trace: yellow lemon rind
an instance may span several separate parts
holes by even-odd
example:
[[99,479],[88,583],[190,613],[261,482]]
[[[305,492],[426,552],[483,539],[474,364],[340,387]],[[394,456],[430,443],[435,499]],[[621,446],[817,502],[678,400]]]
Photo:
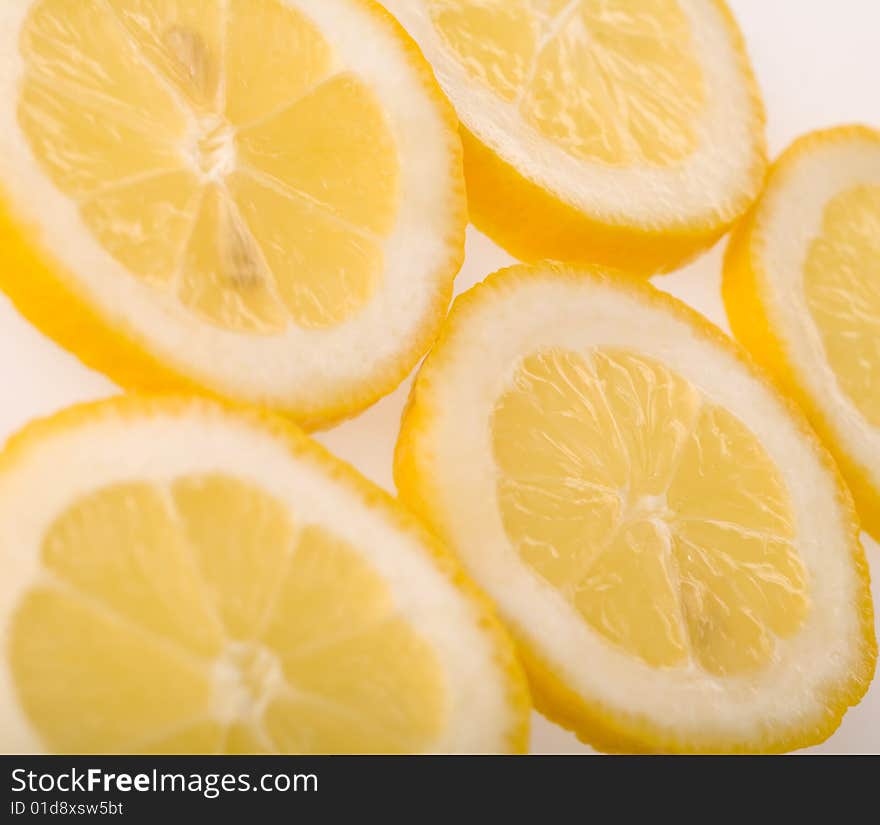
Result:
[[[851,491],[864,528],[876,540],[880,541],[880,490],[876,487],[863,463],[835,437],[835,427],[800,380],[783,340],[777,335],[770,320],[765,289],[769,276],[762,266],[759,252],[755,249],[755,239],[758,233],[758,203],[736,228],[726,250],[723,269],[722,294],[728,319],[734,335],[761,365],[768,369],[783,391],[797,402],[806,413],[813,427],[834,457]],[[844,142],[855,139],[872,141],[880,145],[880,132],[863,125],[847,125],[810,133],[799,138],[777,159],[770,170],[766,193],[783,184],[787,173],[801,157],[832,142]]]
[[817,457],[836,481],[838,503],[844,516],[854,567],[860,584],[857,608],[860,622],[859,666],[848,673],[843,681],[830,687],[822,702],[824,713],[808,727],[780,730],[767,729],[759,739],[746,740],[721,738],[697,741],[671,736],[669,730],[634,714],[626,714],[595,699],[578,694],[546,659],[541,650],[513,625],[509,627],[525,665],[535,706],[544,716],[571,731],[583,742],[607,753],[780,753],[823,743],[839,726],[847,710],[861,701],[871,682],[876,667],[877,649],[869,569],[859,535],[859,524],[852,498],[834,462],[794,403],[781,393],[744,350],[707,319],[683,303],[639,279],[620,272],[613,273],[546,262],[539,267],[519,265],[496,272],[457,299],[437,342],[418,373],[406,408],[395,453],[394,476],[400,497],[449,547],[453,546],[444,534],[442,516],[432,503],[439,501],[431,458],[420,449],[421,436],[429,431],[436,407],[432,395],[433,374],[442,372],[447,343],[468,316],[513,281],[538,277],[551,267],[557,277],[609,282],[689,324],[697,337],[729,352],[780,401]]
[[234,418],[270,435],[291,455],[319,466],[325,475],[373,510],[378,512],[400,533],[411,536],[429,557],[433,565],[473,608],[479,630],[490,643],[495,667],[506,687],[506,697],[511,724],[504,737],[509,754],[525,753],[528,749],[531,703],[527,680],[510,637],[496,614],[494,605],[470,579],[458,561],[423,524],[386,492],[366,479],[351,466],[334,456],[287,419],[267,409],[185,395],[129,395],[76,405],[51,416],[33,421],[9,439],[0,455],[0,476],[13,471],[18,462],[47,439],[104,419],[110,422],[156,415],[216,414]]

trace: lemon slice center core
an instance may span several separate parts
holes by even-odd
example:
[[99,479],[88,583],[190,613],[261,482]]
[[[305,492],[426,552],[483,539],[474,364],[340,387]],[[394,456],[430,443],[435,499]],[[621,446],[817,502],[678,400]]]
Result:
[[213,667],[212,680],[212,715],[223,724],[258,722],[271,700],[285,689],[286,684],[280,660],[276,653],[261,644],[249,642],[228,643]]
[[192,167],[202,183],[219,183],[236,169],[237,159],[234,129],[222,115],[210,114],[198,118],[194,140],[183,150],[191,160]]

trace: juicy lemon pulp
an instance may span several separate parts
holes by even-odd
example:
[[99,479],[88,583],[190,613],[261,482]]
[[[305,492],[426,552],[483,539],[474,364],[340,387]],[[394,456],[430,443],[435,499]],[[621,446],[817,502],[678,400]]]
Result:
[[377,288],[383,267],[382,242],[393,229],[398,201],[398,157],[389,127],[374,93],[354,74],[339,66],[329,44],[307,18],[278,0],[134,0],[39,0],[28,15],[19,45],[26,69],[19,104],[19,121],[36,158],[57,186],[77,202],[83,221],[103,247],[130,272],[169,294],[205,321],[236,332],[276,334],[290,324],[321,329],[345,321],[363,308]]
[[441,670],[432,650],[395,611],[387,585],[347,544],[317,526],[295,526],[282,504],[250,484],[224,476],[184,476],[168,486],[137,482],[105,487],[75,502],[50,527],[41,550],[42,573],[37,585],[25,595],[14,614],[9,645],[12,674],[23,708],[49,748],[62,752],[412,752],[425,749],[444,725],[445,697]]
[[516,105],[524,119],[545,136],[576,157],[615,166],[645,165],[670,166],[690,155],[698,145],[696,124],[705,106],[704,77],[695,55],[690,23],[676,0],[429,0],[435,26],[468,73],[508,103]]
[[814,240],[809,249],[804,270],[804,286],[808,307],[821,336],[828,360],[842,390],[873,426],[880,427],[880,186],[860,186],[841,193],[825,206],[822,235]]
[[553,348],[524,358],[492,417],[493,450],[498,472],[498,493],[505,530],[523,560],[568,600],[596,632],[654,667],[683,667],[692,663],[715,675],[734,675],[757,670],[772,658],[775,637],[789,638],[801,627],[809,607],[807,573],[795,548],[792,506],[782,477],[754,435],[734,415],[708,402],[692,384],[655,360],[623,350],[597,349],[588,356]]

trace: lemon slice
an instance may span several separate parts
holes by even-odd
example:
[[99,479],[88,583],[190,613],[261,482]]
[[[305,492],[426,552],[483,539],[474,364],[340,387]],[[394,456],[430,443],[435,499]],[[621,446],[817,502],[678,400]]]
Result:
[[448,304],[463,254],[466,209],[457,121],[417,48],[387,12],[361,0],[8,0],[0,13],[0,138],[0,286],[39,328],[123,386],[142,389],[193,389],[282,408],[310,427],[358,412],[397,385],[429,346]]
[[775,374],[785,389],[804,407],[814,427],[835,456],[851,488],[865,527],[880,541],[880,132],[858,126],[819,131],[797,140],[773,166],[764,196],[731,240],[725,260],[723,292],[733,333]]
[[230,410],[209,402],[178,399],[152,400],[136,396],[75,408],[24,429],[0,456],[0,543],[4,573],[0,587],[0,633],[5,641],[0,673],[0,750],[11,753],[287,753],[470,752],[522,750],[527,736],[528,695],[510,644],[491,611],[451,560],[400,506],[283,421],[256,413]]
[[531,261],[548,258],[606,264],[642,274],[673,269],[714,242],[759,194],[765,167],[763,109],[741,37],[731,13],[719,0],[387,0],[383,4],[394,13],[421,45],[462,120],[469,201],[473,222],[516,257]]
[[751,368],[739,350],[701,316],[640,280],[544,264],[501,271],[457,300],[444,332],[418,375],[398,443],[395,475],[401,495],[463,559],[468,570],[495,600],[521,646],[539,709],[599,748],[611,751],[733,752],[790,750],[823,740],[836,728],[848,706],[860,700],[873,676],[876,654],[868,573],[851,499],[831,460],[798,413]]

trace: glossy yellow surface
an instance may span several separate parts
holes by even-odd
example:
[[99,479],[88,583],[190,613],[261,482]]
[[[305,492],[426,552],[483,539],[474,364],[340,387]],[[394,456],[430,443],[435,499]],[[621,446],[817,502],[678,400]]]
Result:
[[842,192],[825,206],[822,233],[810,246],[804,269],[804,291],[811,315],[820,332],[828,360],[840,387],[871,425],[880,428],[880,187],[864,185]]
[[515,105],[525,121],[576,157],[614,166],[650,165],[668,167],[689,156],[698,145],[697,124],[705,103],[704,81],[688,20],[675,0],[433,0],[429,3],[436,28],[469,74],[507,103]]
[[37,0],[25,24],[19,44],[26,69],[18,107],[19,121],[36,158],[57,186],[77,202],[84,221],[100,244],[129,272],[172,294],[201,319],[228,330],[251,334],[277,334],[291,323],[306,328],[325,328],[343,322],[361,310],[376,290],[383,266],[381,243],[394,226],[398,200],[398,157],[390,128],[373,90],[338,64],[327,41],[309,20],[280,0],[107,0]]
[[773,657],[775,639],[795,635],[809,610],[809,579],[795,548],[791,503],[783,478],[755,436],[733,415],[707,401],[691,383],[658,361],[626,350],[598,349],[586,355],[553,348],[524,358],[492,417],[493,452],[498,470],[498,493],[505,530],[522,558],[579,611],[587,623],[611,642],[655,667],[697,666],[719,676],[743,674],[766,666]]
[[225,752],[414,752],[426,749],[443,728],[446,711],[443,675],[433,650],[395,610],[386,582],[351,547],[322,528],[295,525],[282,504],[249,483],[222,475],[183,476],[167,486],[133,481],[103,488],[73,503],[49,528],[41,552],[42,572],[37,584],[23,596],[12,621],[9,643],[12,680],[28,718],[51,751],[66,752],[220,753]]

